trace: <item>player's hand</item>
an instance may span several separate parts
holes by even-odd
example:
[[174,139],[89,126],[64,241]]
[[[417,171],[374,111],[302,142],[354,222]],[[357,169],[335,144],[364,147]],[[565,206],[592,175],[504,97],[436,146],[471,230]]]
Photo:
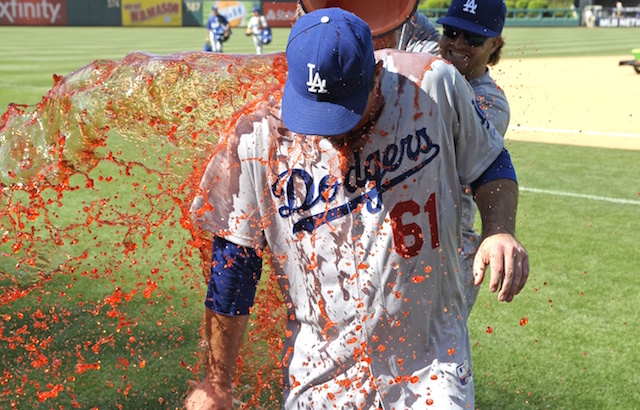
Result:
[[233,398],[230,388],[222,388],[218,386],[214,386],[208,378],[204,378],[187,397],[185,401],[185,410],[228,410],[232,408]]
[[515,295],[519,294],[525,285],[529,275],[529,260],[527,251],[517,240],[513,235],[502,233],[492,235],[484,239],[480,245],[474,259],[474,282],[476,286],[482,283],[487,265],[490,269],[490,292],[499,291],[497,300],[511,302]]

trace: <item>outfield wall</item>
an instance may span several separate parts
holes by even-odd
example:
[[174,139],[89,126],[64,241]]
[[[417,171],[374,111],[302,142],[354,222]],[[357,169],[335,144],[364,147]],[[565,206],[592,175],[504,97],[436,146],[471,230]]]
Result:
[[264,14],[272,27],[291,27],[296,6],[296,0],[274,2],[270,1],[248,0],[223,1],[219,0],[0,0],[0,25],[9,26],[158,26],[203,26],[210,14],[211,7],[215,5],[221,14],[227,17],[233,27],[245,27],[250,17],[253,7],[262,7]]
[[[580,9],[508,9],[505,21],[505,27],[576,27],[581,25],[581,13]],[[433,21],[446,14],[447,9],[428,9],[419,7],[418,10],[429,17]]]
[[[245,27],[250,17],[253,7],[260,6],[271,27],[292,27],[297,0],[264,1],[260,0],[0,0],[0,25],[11,26],[152,26],[157,27],[168,26],[203,26],[210,14],[211,7],[216,6],[221,14],[229,20],[232,27]],[[584,13],[579,9],[508,9],[505,26],[549,27],[554,26],[580,26],[580,25],[609,27],[640,26],[640,7],[615,9],[598,6],[585,7]],[[446,13],[446,9],[427,9],[419,6],[419,10],[434,20]]]

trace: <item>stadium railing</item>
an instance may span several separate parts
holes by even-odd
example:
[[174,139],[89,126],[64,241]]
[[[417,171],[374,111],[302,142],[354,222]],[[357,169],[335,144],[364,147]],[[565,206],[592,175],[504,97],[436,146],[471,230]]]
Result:
[[[564,8],[562,9],[508,9],[505,24],[506,27],[532,27],[539,26],[543,27],[566,26],[579,26],[581,13],[580,9]],[[438,18],[446,15],[447,9],[437,9],[419,8],[418,10],[434,21]]]

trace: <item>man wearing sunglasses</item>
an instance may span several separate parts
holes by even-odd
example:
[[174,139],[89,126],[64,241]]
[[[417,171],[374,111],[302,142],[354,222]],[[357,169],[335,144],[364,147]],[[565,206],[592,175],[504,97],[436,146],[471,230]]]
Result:
[[415,13],[402,29],[402,37],[400,41],[400,48],[413,52],[422,52],[438,54],[452,63],[469,82],[473,88],[480,104],[500,134],[504,136],[508,127],[510,116],[509,104],[503,91],[492,78],[488,67],[497,64],[500,59],[504,41],[501,35],[506,15],[506,6],[503,0],[453,0],[445,16],[436,21],[444,27],[442,36],[427,17],[419,13]]
[[[453,0],[445,16],[436,21],[443,26],[443,36],[425,15],[416,12],[419,0],[299,0],[298,15],[327,7],[339,7],[352,12],[364,20],[371,28],[375,49],[396,48],[412,52],[440,55],[453,64],[472,86],[478,103],[501,136],[505,136],[510,118],[510,108],[504,92],[491,77],[488,67],[498,63],[504,43],[501,34],[506,15],[506,7],[503,0]],[[473,261],[481,239],[474,227],[476,206],[468,187],[463,187],[465,191],[462,196],[462,264],[465,281],[465,298],[469,313],[477,299],[480,283],[475,283],[473,272]]]

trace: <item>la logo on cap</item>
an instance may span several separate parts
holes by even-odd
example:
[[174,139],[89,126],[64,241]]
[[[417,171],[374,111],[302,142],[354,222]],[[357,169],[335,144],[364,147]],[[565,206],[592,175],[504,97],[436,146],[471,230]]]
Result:
[[477,5],[475,1],[476,0],[467,0],[463,7],[463,11],[466,12],[473,14],[476,14]]
[[314,64],[308,63],[307,65],[309,69],[309,78],[306,84],[308,87],[308,91],[312,93],[321,94],[328,93],[326,86],[326,80],[321,78],[319,73],[316,71],[314,76],[314,70],[316,66]]

